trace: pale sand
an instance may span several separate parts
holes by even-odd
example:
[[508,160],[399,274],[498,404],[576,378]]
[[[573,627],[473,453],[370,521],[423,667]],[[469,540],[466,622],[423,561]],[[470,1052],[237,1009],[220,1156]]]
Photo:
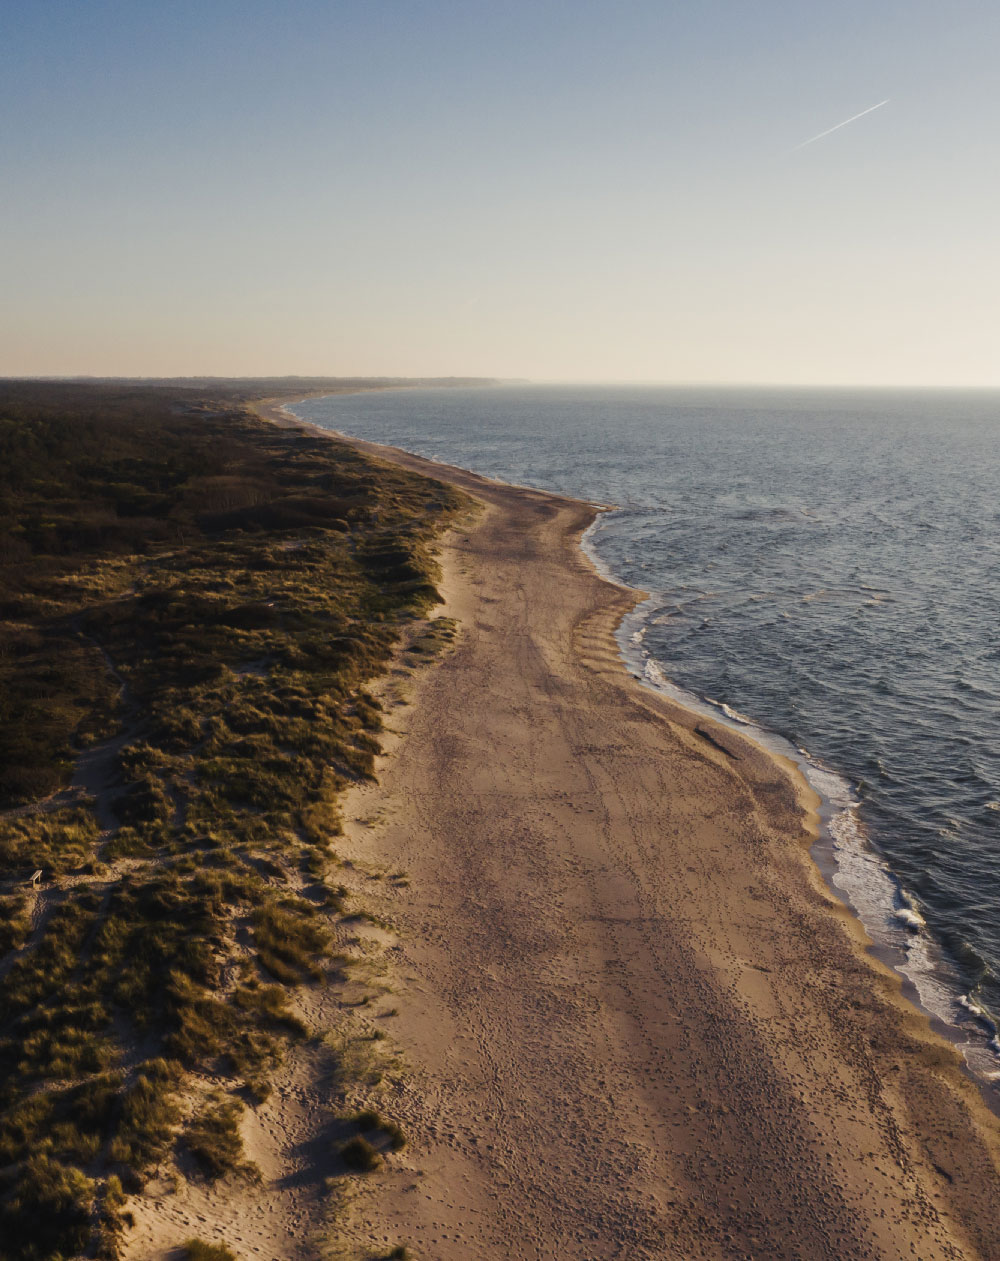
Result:
[[[898,980],[866,957],[861,926],[830,896],[809,856],[815,800],[797,772],[727,729],[708,724],[631,680],[618,658],[612,632],[636,596],[598,578],[577,545],[593,507],[497,484],[405,454],[358,445],[457,484],[488,504],[479,522],[453,538],[445,554],[450,609],[462,622],[459,648],[421,681],[405,739],[381,768],[381,785],[355,800],[360,816],[383,811],[383,823],[364,838],[374,859],[409,872],[413,887],[389,903],[401,928],[403,991],[395,1033],[415,1068],[395,1106],[413,1137],[406,1170],[371,1194],[373,1238],[408,1243],[418,1257],[455,1261],[471,1258],[1000,1257],[998,1125],[959,1070],[957,1055],[900,996]],[[731,754],[696,733],[699,726]]]
[[[808,855],[815,804],[797,773],[730,730],[710,725],[631,680],[619,660],[611,633],[636,596],[598,578],[577,545],[593,507],[499,484],[360,442],[360,447],[464,487],[487,505],[477,520],[452,534],[443,553],[449,612],[462,621],[455,651],[412,679],[413,704],[388,708],[387,724],[402,733],[380,764],[380,785],[351,792],[345,857],[409,875],[410,887],[370,880],[368,898],[399,929],[386,954],[398,992],[378,1005],[409,1065],[379,1106],[405,1126],[410,1145],[357,1192],[350,1218],[357,1256],[383,1255],[401,1242],[421,1261],[560,1258],[1000,1258],[998,1125],[958,1066],[958,1056],[901,997],[897,979],[866,957],[861,927],[828,893]],[[313,1169],[329,1113],[308,1055],[294,1055],[248,1136],[265,1185],[146,1198],[128,1256],[158,1257],[190,1232],[228,1241],[241,1256],[310,1257],[325,1197]],[[323,991],[309,992],[307,1019],[323,1024]]]

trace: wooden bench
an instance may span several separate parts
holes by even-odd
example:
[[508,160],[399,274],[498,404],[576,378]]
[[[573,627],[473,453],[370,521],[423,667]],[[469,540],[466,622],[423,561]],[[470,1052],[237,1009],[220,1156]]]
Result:
[[28,883],[30,888],[37,888],[43,875],[43,870],[39,869],[33,873]]

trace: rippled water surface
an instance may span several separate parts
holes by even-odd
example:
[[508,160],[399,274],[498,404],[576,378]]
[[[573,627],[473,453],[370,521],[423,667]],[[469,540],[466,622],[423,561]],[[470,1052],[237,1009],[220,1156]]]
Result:
[[296,413],[317,423],[512,481],[621,505],[593,531],[592,546],[613,574],[652,593],[635,638],[668,679],[779,732],[854,784],[863,828],[900,883],[895,905],[907,919],[906,896],[945,949],[963,993],[1000,1015],[1000,395],[993,393],[921,393],[512,386],[486,389],[421,390],[334,397],[295,404]]

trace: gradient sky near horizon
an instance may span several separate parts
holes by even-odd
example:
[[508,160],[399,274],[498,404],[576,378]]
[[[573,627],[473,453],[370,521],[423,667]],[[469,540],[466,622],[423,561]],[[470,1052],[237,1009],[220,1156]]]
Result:
[[[991,0],[843,0],[837,5],[785,0],[708,0],[688,5],[655,0],[339,0],[170,0],[6,0],[0,17],[0,374],[170,375],[175,374],[487,375],[567,380],[1000,386],[1000,163],[998,159],[1000,8]],[[889,104],[801,149],[801,142],[888,97]]]

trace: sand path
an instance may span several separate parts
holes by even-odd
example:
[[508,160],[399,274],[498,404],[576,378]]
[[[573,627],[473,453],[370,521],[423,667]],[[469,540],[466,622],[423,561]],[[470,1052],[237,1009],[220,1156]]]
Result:
[[396,971],[402,982],[394,1031],[413,1069],[390,1108],[410,1133],[410,1147],[358,1204],[357,1238],[407,1244],[415,1257],[445,1261],[475,1258],[1000,1258],[996,1123],[957,1068],[957,1057],[900,998],[896,979],[866,958],[860,928],[827,893],[808,857],[808,791],[794,773],[733,732],[712,728],[721,750],[695,730],[705,723],[633,682],[618,662],[611,632],[633,597],[596,577],[576,544],[594,511],[586,505],[498,485],[394,451],[390,458],[465,486],[488,505],[478,521],[454,535],[445,555],[450,609],[463,625],[456,650],[418,683],[416,704],[390,713],[406,736],[382,765],[380,786],[353,793],[349,814],[383,821],[353,833],[374,861],[409,872],[411,887],[385,904],[401,931]]

